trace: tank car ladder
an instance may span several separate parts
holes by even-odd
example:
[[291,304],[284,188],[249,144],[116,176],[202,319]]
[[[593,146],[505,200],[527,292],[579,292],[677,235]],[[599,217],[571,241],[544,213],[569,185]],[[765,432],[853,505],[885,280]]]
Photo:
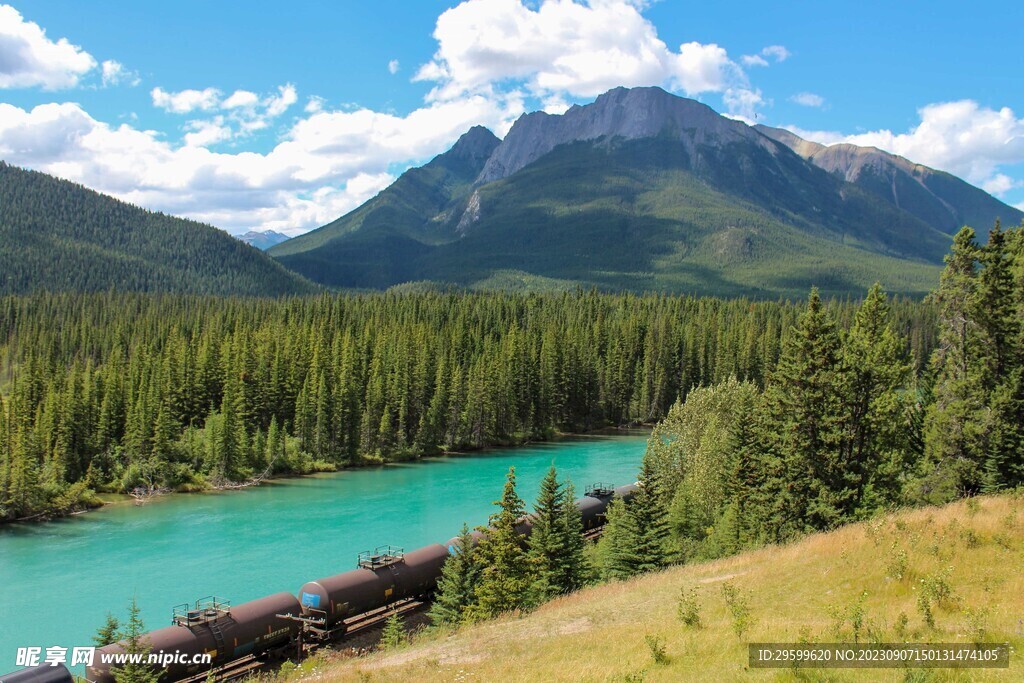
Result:
[[223,657],[227,657],[228,655],[223,633],[218,620],[214,620],[207,623],[212,634],[217,647],[218,654]]

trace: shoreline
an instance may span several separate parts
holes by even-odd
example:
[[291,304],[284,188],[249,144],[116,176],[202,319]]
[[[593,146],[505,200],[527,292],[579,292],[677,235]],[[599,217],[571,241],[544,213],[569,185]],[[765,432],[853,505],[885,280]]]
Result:
[[127,493],[94,493],[102,501],[97,505],[72,510],[62,513],[41,513],[29,517],[0,521],[0,532],[9,525],[43,523],[82,515],[111,506],[118,506],[132,503],[136,507],[143,507],[153,501],[177,495],[202,495],[257,488],[280,481],[394,465],[418,462],[428,459],[466,456],[494,450],[517,449],[532,445],[553,443],[563,440],[591,436],[605,436],[624,435],[630,432],[645,432],[649,434],[654,427],[654,423],[630,423],[625,425],[603,427],[582,432],[556,432],[551,438],[537,440],[533,439],[507,444],[497,444],[467,450],[445,451],[435,455],[419,455],[406,459],[380,462],[368,461],[347,464],[334,469],[301,473],[292,473],[270,476],[256,483],[229,488],[206,488],[191,490],[173,490],[156,494],[152,498],[142,501]]

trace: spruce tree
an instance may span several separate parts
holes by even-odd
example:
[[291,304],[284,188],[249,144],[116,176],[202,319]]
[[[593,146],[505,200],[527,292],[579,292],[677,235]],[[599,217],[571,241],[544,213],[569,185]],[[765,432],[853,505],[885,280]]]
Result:
[[382,634],[380,644],[380,648],[384,650],[391,650],[401,646],[406,641],[406,636],[402,618],[397,611],[393,611],[386,621]]
[[558,482],[555,468],[552,464],[542,481],[534,510],[532,531],[528,540],[529,558],[536,574],[537,592],[544,600],[565,591],[564,587],[560,585],[561,575],[561,556],[565,539],[564,491]]
[[779,533],[783,536],[807,530],[827,529],[842,521],[844,511],[849,505],[849,492],[845,480],[845,467],[840,450],[842,397],[840,389],[841,370],[840,342],[835,323],[825,309],[815,287],[811,292],[806,309],[788,339],[767,392],[767,401],[772,408],[773,428],[779,441],[778,450],[785,473],[785,485],[779,493],[782,510]]
[[668,562],[668,520],[659,478],[651,460],[645,456],[639,478],[639,488],[627,506],[627,514],[632,517],[635,536],[633,553],[636,558],[635,573],[642,573],[656,570],[665,566]]
[[563,509],[558,531],[562,537],[561,546],[555,580],[562,592],[570,592],[580,589],[586,584],[591,573],[585,552],[586,542],[583,537],[583,525],[581,512],[575,501],[575,488],[570,480],[563,491]]
[[909,465],[908,456],[911,450],[910,396],[907,391],[911,375],[911,367],[903,341],[893,328],[887,298],[877,282],[869,291],[856,316],[843,346],[842,404],[843,408],[842,441],[840,457],[845,466],[837,499],[842,502],[841,511],[845,517],[866,516],[877,510],[898,502],[904,474]]
[[466,621],[468,612],[476,604],[476,592],[480,577],[481,568],[477,553],[477,548],[468,526],[464,525],[453,548],[449,548],[450,554],[443,566],[434,600],[429,613],[433,623],[441,625],[457,625]]
[[945,502],[960,494],[980,491],[983,478],[982,465],[985,433],[984,424],[985,397],[979,358],[980,329],[977,318],[979,290],[977,268],[979,252],[973,229],[964,226],[956,235],[937,289],[931,298],[938,308],[939,324],[939,344],[931,360],[935,376],[934,401],[926,412],[924,428],[927,460],[921,481],[917,487],[917,496],[924,501],[935,503]]
[[476,603],[471,609],[472,615],[486,618],[517,609],[531,607],[537,599],[531,590],[535,577],[531,563],[522,545],[522,539],[515,527],[524,514],[524,504],[516,491],[515,467],[509,469],[501,500],[495,502],[500,511],[491,516],[488,530],[479,544],[480,561],[483,568],[476,591]]
[[[120,635],[123,642],[123,652],[128,655],[141,655],[142,660],[152,650],[145,637],[145,628],[140,615],[140,610],[134,597],[129,606],[129,613],[128,620],[123,631]],[[144,661],[140,663],[127,662],[123,666],[111,668],[111,673],[116,683],[156,683],[162,674]]]
[[642,560],[637,551],[637,532],[634,516],[629,512],[623,499],[617,496],[609,502],[606,512],[606,522],[599,541],[597,551],[602,576],[607,579],[625,579],[635,575]]
[[104,624],[99,628],[92,639],[98,648],[117,642],[120,638],[120,634],[119,630],[120,626],[118,619],[109,612],[106,615]]

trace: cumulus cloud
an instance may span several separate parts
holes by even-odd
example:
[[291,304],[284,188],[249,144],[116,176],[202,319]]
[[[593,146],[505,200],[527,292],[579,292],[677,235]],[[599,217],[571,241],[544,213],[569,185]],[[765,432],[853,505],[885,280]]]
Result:
[[467,0],[439,16],[434,34],[439,46],[434,58],[419,69],[413,80],[436,82],[429,99],[437,101],[461,97],[469,93],[493,93],[510,84],[523,88],[528,95],[544,100],[557,96],[591,97],[617,86],[664,85],[691,95],[747,86],[745,74],[719,45],[689,42],[672,51],[657,35],[656,29],[640,12],[645,3],[619,0],[592,0],[587,5],[567,0],[543,0],[535,9],[518,0]]
[[827,144],[846,142],[863,146],[874,146],[925,165],[952,173],[995,194],[1001,194],[1019,186],[1019,182],[1000,172],[1001,167],[1024,163],[1024,118],[1019,118],[1008,106],[997,110],[981,106],[972,100],[930,104],[918,110],[920,123],[906,133],[881,130],[849,135],[828,131],[806,131],[791,127],[792,131],[804,138]]
[[804,106],[816,108],[820,108],[824,106],[825,100],[822,96],[809,92],[802,92],[794,95],[790,98],[791,101],[797,104]]
[[[140,205],[205,221],[236,232],[255,227],[297,233],[319,226],[356,207],[395,179],[390,167],[393,162],[424,159],[451,145],[470,126],[481,123],[501,131],[522,111],[516,104],[502,106],[483,96],[471,96],[464,100],[430,104],[401,117],[360,108],[352,111],[320,111],[291,125],[281,141],[268,152],[220,153],[207,147],[228,137],[231,123],[225,114],[186,124],[183,144],[171,144],[159,132],[140,130],[126,123],[115,126],[94,119],[75,103],[47,104],[28,110],[0,102],[0,157],[13,163],[67,178]],[[290,100],[287,86],[275,96]]]
[[230,109],[254,107],[259,104],[260,98],[256,93],[244,90],[237,90],[220,103],[221,108]]
[[400,68],[400,63],[398,59],[393,59],[388,62],[388,70],[392,75],[397,74]]
[[176,92],[168,92],[159,87],[154,87],[151,92],[152,101],[154,106],[173,113],[184,114],[199,110],[206,111],[214,109],[220,104],[220,91],[214,88],[206,88],[202,90],[188,89]]
[[129,70],[122,64],[115,60],[104,60],[101,65],[101,82],[104,87],[112,87],[123,83],[131,86],[135,86],[139,84],[141,80],[137,72]]
[[0,5],[0,88],[39,87],[50,90],[75,87],[82,77],[97,66],[96,60],[87,52],[63,38],[52,42],[38,24],[25,20],[17,10],[8,5]]

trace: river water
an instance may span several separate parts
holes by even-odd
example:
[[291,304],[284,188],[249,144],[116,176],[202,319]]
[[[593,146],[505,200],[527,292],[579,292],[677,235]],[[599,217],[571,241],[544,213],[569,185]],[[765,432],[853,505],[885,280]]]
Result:
[[141,507],[130,504],[110,505],[98,511],[45,523],[0,526],[0,674],[14,669],[17,647],[87,646],[109,610],[121,619],[134,595],[148,630],[169,625],[173,606],[213,594],[237,604],[280,591],[296,592],[304,582],[354,568],[358,552],[388,543],[408,550],[454,537],[465,521],[472,526],[485,523],[500,495],[508,466],[516,466],[519,494],[531,505],[543,475],[552,463],[575,483],[581,496],[586,485],[600,480],[618,486],[635,481],[648,433],[638,433],[575,437],[538,445],[276,481],[257,488],[222,493],[166,496]]

